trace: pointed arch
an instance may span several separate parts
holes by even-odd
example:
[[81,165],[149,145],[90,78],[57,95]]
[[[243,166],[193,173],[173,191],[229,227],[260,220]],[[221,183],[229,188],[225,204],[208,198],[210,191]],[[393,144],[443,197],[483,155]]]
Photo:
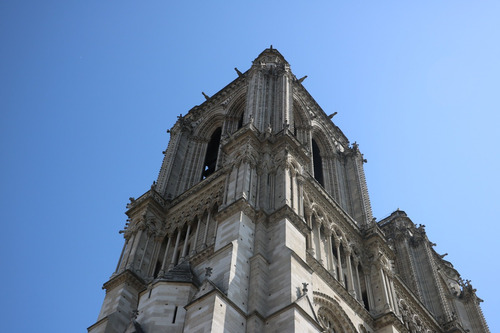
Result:
[[335,178],[334,176],[335,172],[334,167],[332,164],[332,157],[336,150],[330,138],[326,135],[324,130],[316,125],[317,126],[313,126],[310,143],[311,159],[311,174],[325,190],[335,197]]
[[312,140],[312,145],[313,167],[313,175],[316,180],[324,187],[325,185],[324,180],[323,167],[323,163],[321,153],[319,147],[316,142],[314,138]]
[[246,90],[243,90],[234,97],[228,103],[227,108],[226,121],[223,130],[223,134],[231,134],[242,128],[244,124],[246,124],[245,112],[246,106]]
[[293,103],[293,116],[292,127],[293,133],[297,140],[303,144],[307,144],[309,136],[310,120],[308,114],[302,106],[302,103],[298,100],[294,98]]
[[219,153],[220,142],[222,133],[222,128],[218,126],[212,134],[209,141],[205,152],[205,156],[202,169],[201,180],[205,179],[215,172]]
[[[314,294],[313,300],[315,305],[318,309],[318,318],[320,318],[320,324],[326,329],[332,329],[325,332],[346,333],[357,333],[356,329],[349,317],[336,300],[325,294],[316,291],[312,293]],[[325,326],[325,322],[326,320],[326,325],[330,324],[330,328]]]

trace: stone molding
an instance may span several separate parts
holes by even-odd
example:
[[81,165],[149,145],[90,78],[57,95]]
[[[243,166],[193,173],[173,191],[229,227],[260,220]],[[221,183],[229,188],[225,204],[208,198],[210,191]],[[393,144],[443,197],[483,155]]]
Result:
[[119,285],[126,283],[132,286],[139,292],[146,288],[146,284],[144,282],[137,274],[127,269],[122,272],[112,277],[109,281],[104,284],[102,288],[106,290],[106,293],[113,289]]
[[[306,263],[313,269],[315,273],[323,279],[341,299],[349,305],[353,309],[355,309],[358,315],[363,318],[364,321],[370,323],[373,319],[370,314],[361,303],[352,296],[349,292],[339,281],[335,279],[327,269],[311,255],[308,253],[306,257]],[[322,294],[317,292],[313,292],[315,293]]]
[[424,324],[428,329],[432,329],[436,331],[440,331],[441,327],[438,322],[430,312],[408,287],[406,285],[401,279],[400,277],[396,275],[393,280],[396,293],[398,300],[398,306],[402,314],[405,312],[402,305],[402,300],[406,303],[411,314],[416,315],[421,319]]
[[[318,311],[318,316],[322,306],[327,309],[336,316],[331,319],[339,323],[345,329],[350,329],[356,333],[357,331],[354,325],[349,317],[337,301],[331,297],[323,293],[314,291],[313,294],[314,295],[313,300],[316,305],[320,308]],[[367,316],[362,316],[364,321],[369,324],[369,326],[373,327],[373,321],[371,317],[367,313]]]

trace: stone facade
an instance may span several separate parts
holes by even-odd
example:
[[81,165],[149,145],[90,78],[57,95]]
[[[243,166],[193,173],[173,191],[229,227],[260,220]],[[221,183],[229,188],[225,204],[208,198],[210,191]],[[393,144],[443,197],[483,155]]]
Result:
[[244,74],[237,70],[238,77],[216,94],[178,119],[170,131],[171,136],[158,178],[150,190],[127,205],[128,221],[123,231],[125,242],[116,270],[105,285],[106,295],[97,322],[87,330],[92,333],[125,332],[378,332],[489,332],[479,305],[481,301],[468,281],[463,281],[452,265],[435,252],[422,226],[416,226],[401,210],[381,221],[374,221],[363,170],[364,159],[356,143],[351,144],[304,88],[280,53],[271,47],[260,54]]

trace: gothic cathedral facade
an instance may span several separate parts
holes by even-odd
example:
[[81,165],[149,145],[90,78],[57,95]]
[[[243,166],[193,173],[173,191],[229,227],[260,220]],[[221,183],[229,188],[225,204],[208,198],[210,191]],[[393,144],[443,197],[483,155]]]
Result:
[[435,252],[422,226],[416,226],[403,211],[396,211],[380,222],[373,219],[363,168],[364,160],[356,143],[351,143],[314,100],[291,71],[288,63],[280,53],[271,47],[265,50],[254,60],[250,69],[243,73],[237,71],[238,77],[216,94],[178,119],[170,131],[170,138],[158,178],[147,192],[127,205],[128,220],[123,233],[125,242],[116,270],[104,285],[106,294],[97,322],[88,328],[89,333],[176,332],[360,332],[445,332],[490,332],[479,305],[481,301],[468,281],[463,281],[452,265]]

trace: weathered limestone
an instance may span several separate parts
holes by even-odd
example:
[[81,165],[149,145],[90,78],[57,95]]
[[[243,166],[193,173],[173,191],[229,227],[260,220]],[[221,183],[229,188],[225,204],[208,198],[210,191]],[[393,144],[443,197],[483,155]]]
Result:
[[106,295],[97,322],[87,329],[91,333],[126,332],[378,332],[488,332],[475,291],[468,281],[462,280],[452,265],[435,252],[422,227],[416,227],[402,210],[377,223],[373,219],[363,168],[364,160],[356,142],[352,144],[317,104],[290,70],[290,66],[279,52],[270,47],[253,60],[252,67],[219,92],[178,119],[170,131],[171,136],[158,178],[149,191],[127,205],[128,221],[123,231],[125,242],[116,270],[105,285]]

